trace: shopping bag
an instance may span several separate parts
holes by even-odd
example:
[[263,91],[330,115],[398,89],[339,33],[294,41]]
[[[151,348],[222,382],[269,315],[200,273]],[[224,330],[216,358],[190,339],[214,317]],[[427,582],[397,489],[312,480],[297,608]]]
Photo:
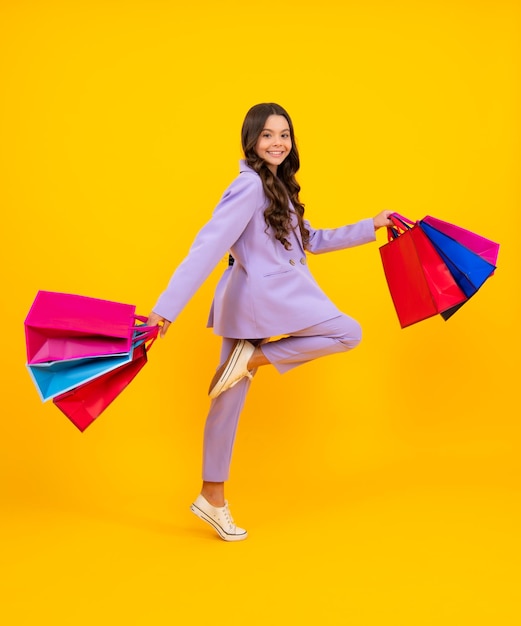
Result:
[[25,320],[25,327],[27,358],[29,364],[94,356],[124,354],[130,351],[136,321],[146,321],[146,318],[134,315],[136,306],[78,295],[44,291],[39,291]]
[[31,377],[43,402],[72,389],[132,361],[132,352],[112,357],[80,359],[72,361],[56,361],[48,363],[27,365]]
[[455,240],[473,252],[492,265],[496,267],[500,244],[461,227],[431,216],[426,216],[420,221],[424,224],[427,224]]
[[82,433],[114,400],[132,381],[146,364],[148,348],[142,343],[133,350],[132,360],[116,369],[60,395],[53,398],[53,402]]
[[101,357],[92,357],[32,364],[27,364],[27,368],[36,387],[42,401],[48,400],[124,365],[132,360],[134,349],[142,343],[157,336],[157,326],[155,327],[140,327],[136,333],[129,352],[121,355],[105,355]]
[[386,279],[399,321],[402,328],[406,327],[435,315],[465,301],[466,296],[456,283],[445,263],[425,234],[416,224],[410,227],[394,220],[395,228],[388,228],[388,243],[379,248]]
[[[416,224],[422,229],[444,261],[459,287],[466,294],[466,300],[440,312],[441,316],[447,320],[471,297],[479,290],[484,283],[494,272],[499,248],[499,244],[462,228],[428,216],[416,223],[396,213],[391,216],[393,223],[406,227]],[[459,236],[460,241],[455,239],[453,235]]]
[[471,250],[460,243],[451,237],[438,230],[423,220],[420,220],[419,225],[433,244],[446,263],[459,286],[464,292],[468,298],[474,295],[495,270],[495,266],[490,263]]

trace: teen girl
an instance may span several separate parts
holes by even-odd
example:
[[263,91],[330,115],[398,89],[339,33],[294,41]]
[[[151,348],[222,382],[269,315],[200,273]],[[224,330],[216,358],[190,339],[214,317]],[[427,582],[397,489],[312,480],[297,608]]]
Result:
[[[304,217],[304,206],[299,199],[300,187],[294,177],[300,165],[291,118],[282,107],[272,102],[252,106],[246,115],[242,129],[242,143],[245,159],[240,162],[240,173],[224,193],[210,220],[197,235],[186,258],[178,267],[149,317],[149,325],[160,324],[162,336],[224,255],[230,250],[230,264],[217,286],[208,325],[223,339],[220,365],[210,385],[211,404],[205,427],[203,457],[203,481],[201,493],[190,507],[192,511],[215,529],[223,540],[232,541],[245,539],[248,533],[234,523],[224,496],[224,484],[227,480],[237,425],[253,375],[257,368],[271,364],[281,373],[318,357],[351,350],[361,341],[361,329],[357,322],[337,309],[314,280],[307,265],[306,253],[316,254],[338,250],[374,241],[376,228],[390,226],[389,211],[383,211],[375,217],[335,229],[314,229]],[[268,341],[271,336],[284,336],[276,341]]]

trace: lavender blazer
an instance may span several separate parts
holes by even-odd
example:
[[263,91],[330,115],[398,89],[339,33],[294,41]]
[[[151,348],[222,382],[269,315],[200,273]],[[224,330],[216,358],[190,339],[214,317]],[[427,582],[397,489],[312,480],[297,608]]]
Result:
[[[219,336],[254,339],[287,334],[322,322],[342,314],[320,288],[308,268],[296,217],[289,238],[292,249],[287,251],[275,238],[271,229],[266,230],[264,211],[268,204],[260,176],[242,160],[239,175],[225,191],[210,220],[198,233],[186,257],[176,270],[154,308],[153,312],[173,322],[218,263],[229,250],[236,262],[225,271],[217,286],[208,323]],[[306,220],[310,235],[307,251],[316,254],[348,248],[375,240],[373,219],[366,219],[354,224],[334,229],[314,230]]]

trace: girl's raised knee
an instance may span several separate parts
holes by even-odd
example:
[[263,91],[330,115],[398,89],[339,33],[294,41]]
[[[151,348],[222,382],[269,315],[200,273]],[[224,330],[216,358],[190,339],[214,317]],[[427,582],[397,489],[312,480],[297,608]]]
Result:
[[349,328],[341,339],[341,343],[346,347],[346,350],[351,350],[359,345],[362,339],[362,329],[359,323],[352,319],[349,319]]

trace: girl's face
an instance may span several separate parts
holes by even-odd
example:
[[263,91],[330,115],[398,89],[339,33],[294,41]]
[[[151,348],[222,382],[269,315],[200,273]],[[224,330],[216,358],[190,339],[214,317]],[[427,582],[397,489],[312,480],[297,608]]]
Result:
[[281,115],[270,115],[267,119],[264,128],[260,134],[255,147],[255,151],[258,156],[265,161],[269,169],[276,175],[278,167],[290,153],[292,146],[289,124],[285,117]]

